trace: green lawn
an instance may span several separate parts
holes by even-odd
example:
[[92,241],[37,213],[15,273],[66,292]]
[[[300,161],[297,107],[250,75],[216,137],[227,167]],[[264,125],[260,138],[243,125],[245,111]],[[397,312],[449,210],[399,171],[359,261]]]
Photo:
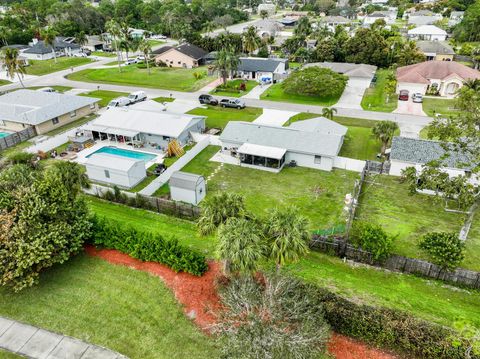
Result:
[[[232,80],[227,82],[227,89],[221,88],[223,87],[218,87],[209,93],[217,96],[236,97],[240,97],[245,95],[251,91],[255,87],[259,85],[258,82],[251,80],[246,81],[239,79],[235,79],[237,80]],[[240,91],[239,88],[241,83],[246,82],[246,87],[245,91]]]
[[[373,137],[371,128],[375,125],[375,121],[364,119],[360,119],[338,116],[334,116],[334,121],[348,127],[348,130],[341,150],[339,154],[340,156],[363,160],[375,160],[377,155],[381,149],[381,142]],[[300,113],[289,119],[289,121],[284,125],[287,126],[294,122],[321,116],[320,114],[306,113]]]
[[240,109],[224,108],[216,106],[211,106],[207,105],[207,108],[201,108],[201,107],[191,110],[188,114],[203,116],[207,116],[206,123],[206,128],[216,128],[223,129],[229,121],[240,121],[251,122],[261,115],[263,112],[262,108],[251,107],[247,107],[244,109]]
[[423,98],[423,111],[429,116],[434,116],[437,114],[441,114],[447,116],[452,115],[459,114],[459,111],[454,108],[455,100],[451,99],[441,99],[427,98]]
[[16,294],[0,288],[0,315],[21,321],[80,339],[115,350],[131,358],[179,358],[207,358],[215,356],[216,350],[209,338],[202,334],[185,315],[171,292],[158,277],[120,265],[113,265],[101,259],[91,257],[82,254],[64,264],[56,266],[42,274],[40,285]]
[[476,271],[480,271],[480,210],[477,209],[470,229],[466,243],[466,251],[467,255],[462,264],[463,267],[475,270]]
[[[401,184],[398,177],[382,175],[369,177],[360,199],[360,205],[357,217],[362,220],[374,222],[382,225],[389,234],[399,234],[394,245],[394,253],[416,258],[429,259],[418,248],[419,239],[424,234],[431,231],[459,231],[464,221],[464,216],[456,213],[446,212],[444,208],[444,203],[433,196],[420,194],[410,195],[406,184]],[[462,266],[471,269],[480,271],[480,261],[467,260]],[[474,258],[479,258],[479,253],[473,253]],[[470,256],[469,251],[466,258]]]
[[339,96],[335,98],[324,98],[313,96],[300,95],[288,94],[284,93],[282,88],[281,83],[276,83],[267,89],[260,97],[262,100],[275,101],[297,103],[302,104],[324,106],[331,106],[338,102]]
[[54,129],[44,134],[44,135],[49,136],[53,136],[66,131],[70,129],[78,127],[94,119],[98,115],[92,114],[87,116],[86,116],[76,120],[70,123],[60,127]]
[[153,98],[152,100],[160,103],[167,102],[172,102],[176,99],[172,97],[156,97],[158,98]]
[[27,74],[32,75],[43,75],[67,69],[95,61],[89,58],[75,57],[61,57],[56,59],[58,60],[56,64],[53,59],[49,60],[29,60],[30,65],[25,68]]
[[[411,275],[399,274],[358,265],[352,266],[338,258],[332,257],[316,252],[312,252],[298,263],[287,266],[287,270],[300,277],[348,297],[357,302],[362,302],[372,305],[379,305],[406,311],[425,319],[430,320],[449,326],[457,319],[464,318],[469,320],[476,325],[480,325],[480,318],[478,314],[478,304],[480,300],[480,292],[463,290],[448,286],[443,283],[419,278]],[[140,229],[148,230],[167,235],[175,235],[181,243],[195,249],[204,251],[210,258],[214,256],[215,242],[212,237],[199,237],[192,222],[182,220],[146,211],[115,204],[88,197],[90,207],[94,212],[122,222],[130,224]]]
[[5,86],[3,85],[11,84],[11,81],[7,80],[0,79],[0,86]]
[[387,78],[389,74],[393,73],[393,70],[379,69],[376,73],[377,79],[376,83],[374,87],[366,89],[361,104],[362,108],[366,110],[384,112],[391,112],[397,108],[398,99],[396,93],[389,94],[385,91],[385,87],[387,83]]
[[103,90],[97,90],[89,92],[80,94],[78,95],[82,96],[91,97],[102,99],[98,102],[100,107],[106,107],[110,101],[116,98],[124,96],[128,96],[128,93]]
[[24,141],[22,142],[21,142],[15,146],[14,146],[2,151],[0,151],[0,154],[3,156],[7,156],[13,153],[22,151],[33,144],[34,143],[32,143],[28,141]]
[[119,85],[128,85],[164,89],[178,91],[197,91],[215,79],[210,76],[206,76],[198,80],[194,77],[194,73],[206,73],[206,68],[200,68],[188,69],[178,68],[156,67],[151,68],[151,75],[149,75],[146,69],[142,69],[135,66],[126,66],[122,68],[122,72],[118,72],[118,68],[90,69],[84,70],[68,75],[69,80],[99,83],[105,83]]
[[108,57],[115,57],[117,56],[116,52],[111,52],[97,51],[93,51],[91,54],[91,56]]
[[46,87],[50,87],[54,89],[55,91],[59,93],[63,93],[72,89],[72,87],[66,86],[61,86],[56,85],[52,86],[40,86],[28,87],[28,89],[34,90],[41,89]]

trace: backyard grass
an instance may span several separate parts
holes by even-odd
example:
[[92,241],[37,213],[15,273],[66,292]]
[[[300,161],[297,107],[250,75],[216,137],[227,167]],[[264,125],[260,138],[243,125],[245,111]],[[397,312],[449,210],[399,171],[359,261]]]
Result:
[[20,143],[14,146],[2,151],[0,151],[0,154],[3,156],[7,156],[13,153],[20,152],[21,152],[25,149],[33,144],[33,143],[27,140],[27,141],[20,142]]
[[202,116],[206,116],[206,128],[217,128],[222,129],[226,126],[229,121],[239,121],[252,122],[263,113],[263,109],[254,107],[248,107],[241,109],[224,108],[216,106],[210,106],[208,104],[206,108],[199,107],[188,112],[188,114]]
[[147,69],[138,68],[137,66],[125,66],[120,73],[117,68],[88,69],[73,73],[67,76],[70,80],[99,83],[103,83],[119,85],[128,85],[188,92],[198,90],[215,79],[210,76],[205,76],[197,81],[193,73],[207,73],[205,68],[184,69],[180,68],[156,67],[151,68],[151,74],[149,75]]
[[66,131],[80,126],[92,120],[98,116],[95,114],[90,114],[92,115],[85,116],[72,122],[62,126],[54,129],[44,134],[44,135],[49,136],[54,136],[58,134]]
[[275,101],[296,103],[303,104],[312,105],[327,106],[331,106],[338,102],[341,95],[337,97],[333,98],[323,98],[314,96],[300,95],[288,94],[284,92],[281,83],[276,83],[267,89],[260,97],[261,100]]
[[[308,281],[336,292],[357,302],[394,308],[409,312],[419,317],[449,326],[453,325],[454,321],[463,318],[469,320],[476,326],[480,326],[480,318],[478,314],[478,304],[480,300],[480,292],[463,290],[445,285],[445,283],[428,280],[405,274],[398,274],[361,265],[353,266],[344,262],[340,259],[312,251],[309,255],[299,262],[285,266],[286,270]],[[152,231],[166,235],[175,235],[181,243],[197,250],[201,250],[210,258],[214,257],[214,250],[216,243],[212,237],[199,237],[193,222],[186,221],[138,209],[134,209],[126,206],[109,203],[92,197],[88,197],[89,208],[95,213],[130,224],[137,228]]]
[[128,93],[103,90],[97,90],[89,92],[80,94],[79,95],[81,96],[92,97],[101,99],[98,103],[100,107],[106,107],[110,101],[116,98],[124,96],[128,96]]
[[397,108],[398,99],[396,93],[389,94],[384,90],[388,81],[388,76],[393,73],[393,70],[379,69],[376,73],[377,79],[376,83],[374,87],[366,89],[361,103],[362,108],[366,110],[384,112],[391,112]]
[[39,76],[63,70],[88,63],[95,60],[89,58],[75,57],[61,57],[57,59],[57,63],[54,62],[54,59],[48,60],[29,60],[30,65],[25,68],[27,74],[31,75],[35,75]]
[[451,99],[441,99],[427,98],[423,98],[423,111],[429,116],[434,116],[437,114],[441,114],[447,116],[458,114],[460,112],[454,108],[455,100]]
[[[381,150],[381,142],[373,137],[372,132],[372,128],[375,124],[375,121],[364,119],[349,118],[349,117],[334,116],[333,120],[349,128],[344,139],[343,145],[339,154],[340,156],[362,160],[375,160],[377,155]],[[320,114],[306,113],[301,113],[291,117],[284,126],[287,126],[294,122],[322,116]]]
[[205,358],[214,357],[216,352],[211,340],[200,332],[184,314],[171,291],[165,287],[160,278],[140,271],[133,270],[125,266],[113,265],[101,259],[81,254],[65,263],[54,267],[42,274],[39,285],[16,294],[4,288],[0,290],[0,315],[71,336],[120,352],[130,358]]
[[477,209],[473,219],[466,243],[466,251],[467,255],[462,263],[462,267],[468,268],[476,271],[480,271],[480,210]]
[[[236,97],[240,97],[245,95],[251,91],[255,86],[259,85],[256,81],[250,80],[246,81],[239,79],[235,79],[237,80],[232,80],[227,82],[227,89],[220,87],[220,86],[210,92],[212,94],[217,96]],[[245,91],[240,91],[239,88],[241,83],[245,82],[246,87]]]
[[11,81],[7,80],[0,79],[0,86],[5,86],[3,85],[11,84]]
[[108,57],[115,57],[118,55],[114,52],[110,52],[98,51],[93,51],[91,54],[91,56]]

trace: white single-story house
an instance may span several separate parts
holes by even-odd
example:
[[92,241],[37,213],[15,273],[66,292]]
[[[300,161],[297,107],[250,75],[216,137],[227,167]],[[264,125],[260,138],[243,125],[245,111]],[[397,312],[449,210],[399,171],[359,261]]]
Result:
[[434,25],[423,25],[410,30],[409,29],[407,34],[409,39],[415,40],[438,41],[445,41],[447,37],[447,32],[444,30]]
[[271,36],[274,37],[286,27],[283,24],[275,20],[269,19],[260,19],[243,28],[239,33],[246,31],[250,26],[254,26],[256,29],[259,36],[263,38],[266,38]]
[[266,170],[273,172],[279,172],[285,164],[294,163],[299,166],[329,171],[333,168],[334,162],[342,146],[347,129],[346,127],[322,117],[296,122],[287,127],[272,126],[240,121],[232,121],[228,123],[220,136],[223,151],[230,151],[238,156],[241,166]]
[[323,16],[325,17],[321,17],[319,22],[321,26],[325,26],[333,32],[338,25],[346,26],[350,24],[351,22],[352,21],[342,16]]
[[440,21],[444,18],[441,14],[435,13],[429,10],[421,10],[413,12],[412,12],[406,16],[408,16],[408,24],[419,26],[424,25],[429,25],[433,24],[438,21]]
[[169,186],[171,198],[176,201],[184,202],[196,205],[205,198],[206,194],[206,183],[204,177],[199,175],[180,171],[175,171],[171,176],[169,180]]
[[145,162],[142,160],[109,154],[103,153],[94,153],[85,161],[86,173],[90,180],[117,186],[124,188],[132,188],[143,180],[146,176],[146,169]]
[[82,127],[85,135],[96,140],[107,140],[120,143],[125,143],[138,148],[145,148],[160,151],[164,151],[172,140],[176,140],[180,145],[184,145],[192,139],[191,132],[202,132],[205,128],[205,117],[192,115],[168,113],[169,112],[151,110],[120,107],[121,108],[112,108],[106,111],[99,117],[90,123]]
[[240,57],[238,66],[236,72],[236,76],[248,79],[256,80],[267,79],[267,78],[273,81],[286,77],[289,67],[288,59],[276,58],[267,58],[245,57]]
[[455,53],[453,49],[447,42],[441,41],[417,41],[417,46],[422,53],[426,56],[426,60],[429,61],[435,60],[440,61],[453,61]]
[[448,22],[448,26],[451,27],[455,26],[456,25],[462,21],[464,16],[465,11],[452,11]]
[[[30,60],[48,60],[54,58],[53,52],[51,46],[45,44],[44,41],[40,41],[34,38],[31,47],[22,52],[22,56]],[[73,56],[73,55],[81,52],[81,47],[74,43],[70,43],[63,40],[64,38],[57,37],[54,43],[54,47],[56,56]]]
[[[470,170],[464,166],[470,162],[468,157],[457,152],[452,151],[449,156],[444,158],[446,151],[440,142],[431,140],[418,139],[402,137],[393,137],[390,155],[390,161],[391,165],[389,175],[401,176],[403,170],[409,167],[414,167],[418,171],[422,171],[422,166],[432,161],[440,160],[442,164],[441,168],[444,172],[448,173],[450,177],[455,177],[461,175],[471,176]],[[472,183],[478,183],[478,179],[472,178]]]
[[480,79],[480,72],[457,62],[453,61],[428,61],[398,68],[396,72],[397,82],[397,94],[401,90],[407,90],[411,93],[417,93],[426,94],[427,91],[436,92],[441,96],[454,96],[459,88],[461,88],[466,80],[473,79]]
[[398,12],[397,8],[389,8],[389,10],[381,11],[375,11],[370,14],[369,14],[363,19],[363,23],[370,26],[378,20],[384,20],[387,25],[389,25],[395,23],[395,20]]
[[0,96],[0,129],[4,129],[14,131],[20,131],[28,127],[34,127],[37,134],[40,135],[62,126],[97,111],[98,107],[97,103],[100,99],[88,97],[68,95],[64,94],[39,91],[24,89],[14,91]]
[[276,10],[276,6],[275,4],[267,3],[261,3],[263,4],[259,4],[257,8],[257,14],[259,14],[260,15],[262,11],[266,11],[269,17],[275,15]]

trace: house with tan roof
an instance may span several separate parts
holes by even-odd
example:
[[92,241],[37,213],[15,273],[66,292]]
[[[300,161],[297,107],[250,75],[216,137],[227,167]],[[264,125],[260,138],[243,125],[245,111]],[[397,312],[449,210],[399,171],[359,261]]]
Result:
[[397,93],[401,90],[407,90],[411,93],[418,93],[425,94],[428,92],[437,92],[441,96],[454,96],[457,90],[461,88],[466,80],[475,79],[480,79],[480,72],[457,62],[451,61],[428,61],[398,68],[396,73],[397,81]]
[[175,67],[192,68],[200,66],[204,63],[204,58],[208,53],[204,50],[194,45],[188,43],[184,43],[176,47],[168,46],[164,46],[152,52],[154,56],[156,63],[164,63],[170,67]]

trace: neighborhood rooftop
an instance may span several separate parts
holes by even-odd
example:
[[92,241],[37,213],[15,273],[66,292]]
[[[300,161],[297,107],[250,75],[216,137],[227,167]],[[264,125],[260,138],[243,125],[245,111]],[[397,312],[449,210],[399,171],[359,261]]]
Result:
[[88,97],[68,95],[56,93],[50,93],[32,90],[24,89],[10,92],[0,97],[0,120],[4,120],[32,125],[37,125],[51,119],[65,114],[86,106],[95,104],[100,99]]
[[455,53],[453,49],[447,42],[439,41],[417,41],[417,46],[422,52],[427,53],[433,53],[438,54],[451,55],[455,54]]
[[317,63],[310,63],[305,65],[304,67],[314,67],[314,66],[323,68],[327,68],[335,72],[343,74],[350,77],[362,77],[371,78],[377,69],[377,67],[373,65],[361,64],[348,63],[332,62],[319,62]]
[[169,180],[169,185],[170,187],[174,187],[192,190],[196,190],[197,184],[203,177],[199,175],[185,172],[177,171],[171,175],[171,176]]
[[133,158],[129,158],[124,156],[120,156],[104,153],[96,153],[87,158],[86,164],[95,166],[107,169],[111,169],[123,171],[127,171],[138,162],[142,162],[144,161],[139,159]]
[[251,72],[261,72],[259,71],[268,72],[274,72],[278,67],[280,63],[284,63],[288,60],[279,58],[273,59],[275,58],[262,58],[240,57],[240,62],[238,66],[238,71]]
[[397,69],[397,78],[398,82],[417,83],[423,83],[427,84],[430,83],[429,79],[437,79],[442,80],[454,75],[456,75],[463,79],[480,79],[480,72],[457,62],[451,61],[429,61],[402,67]]

